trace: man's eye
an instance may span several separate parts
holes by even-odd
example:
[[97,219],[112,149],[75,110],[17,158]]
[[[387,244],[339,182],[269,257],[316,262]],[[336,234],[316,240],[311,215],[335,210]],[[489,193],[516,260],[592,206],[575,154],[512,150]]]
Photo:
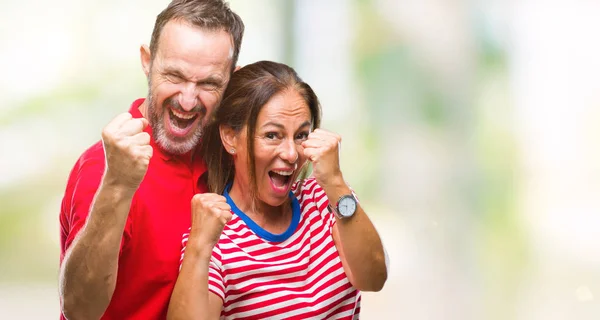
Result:
[[214,90],[219,89],[220,86],[216,83],[212,82],[203,82],[197,84],[202,88],[206,89],[207,90]]
[[181,83],[183,80],[184,79],[180,76],[172,74],[168,74],[167,76],[168,80],[174,83]]

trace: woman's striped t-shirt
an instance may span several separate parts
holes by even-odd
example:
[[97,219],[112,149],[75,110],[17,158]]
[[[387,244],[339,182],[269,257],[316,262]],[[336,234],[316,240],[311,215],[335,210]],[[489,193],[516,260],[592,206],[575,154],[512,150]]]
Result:
[[[328,209],[328,200],[322,188],[312,178],[295,183],[290,194],[292,201],[292,223],[286,232],[276,235],[268,232],[257,225],[235,206],[226,191],[224,195],[232,208],[233,217],[225,227],[219,241],[213,251],[209,269],[209,290],[223,299],[222,319],[359,319],[361,295],[359,291],[352,287],[343,269],[341,261],[333,240],[332,229],[335,219],[333,215]],[[188,234],[184,234],[183,243],[183,257]]]

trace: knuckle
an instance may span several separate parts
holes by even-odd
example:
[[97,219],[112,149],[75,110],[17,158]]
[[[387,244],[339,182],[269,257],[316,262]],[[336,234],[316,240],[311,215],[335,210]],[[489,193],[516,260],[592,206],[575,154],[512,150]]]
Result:
[[145,141],[150,141],[150,136],[148,132],[146,132],[142,131],[140,134],[141,138]]
[[202,202],[202,198],[203,198],[202,194],[195,194],[192,198],[192,202],[197,204]]
[[102,135],[102,140],[109,143],[113,141],[114,139],[114,135],[113,131],[109,128],[105,128],[102,130],[101,137]]
[[122,139],[115,139],[112,141],[117,148],[122,149],[129,149],[130,145],[129,144],[126,140]]

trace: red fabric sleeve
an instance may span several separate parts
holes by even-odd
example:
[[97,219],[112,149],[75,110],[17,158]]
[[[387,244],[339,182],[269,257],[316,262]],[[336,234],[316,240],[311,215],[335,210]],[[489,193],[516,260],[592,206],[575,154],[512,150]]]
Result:
[[[62,204],[60,219],[61,231],[61,264],[67,250],[87,220],[94,198],[99,186],[104,172],[105,162],[102,144],[99,142],[84,153],[74,167],[70,174]],[[131,235],[131,217],[128,216],[121,244],[120,250],[122,251]]]

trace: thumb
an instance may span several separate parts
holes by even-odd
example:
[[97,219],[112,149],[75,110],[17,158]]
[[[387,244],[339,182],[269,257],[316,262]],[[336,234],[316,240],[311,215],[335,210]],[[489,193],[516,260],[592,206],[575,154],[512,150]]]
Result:
[[139,119],[142,121],[142,130],[147,129],[145,128],[149,125],[149,121],[145,118],[144,119],[143,117]]

